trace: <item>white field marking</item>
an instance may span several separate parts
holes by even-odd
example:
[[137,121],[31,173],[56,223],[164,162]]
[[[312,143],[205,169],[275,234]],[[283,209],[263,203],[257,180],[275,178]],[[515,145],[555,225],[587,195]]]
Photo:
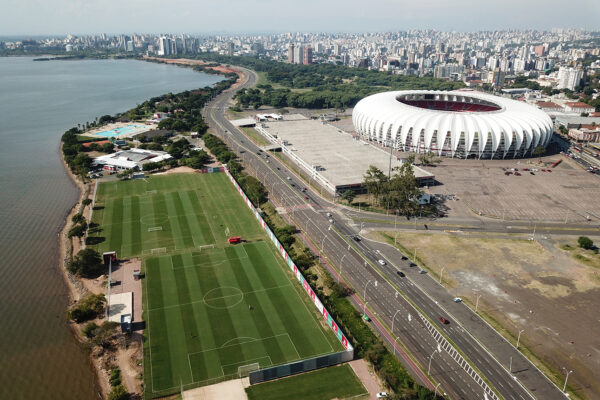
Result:
[[230,261],[247,259],[250,257],[236,257],[234,258],[227,258],[222,260],[216,261],[209,263],[205,263],[189,265],[188,265],[176,268],[178,269],[183,269],[199,267],[202,268],[208,268],[220,265]]
[[[237,368],[244,366],[249,365],[253,363],[253,361],[265,359],[268,359],[269,365],[272,366],[273,364],[271,357],[267,355],[265,356],[264,356],[247,360],[237,363],[233,363],[229,364],[221,365],[221,367],[223,375],[225,375],[225,370],[224,372],[225,367],[227,367],[244,363],[248,363],[247,364],[239,365],[239,367]],[[256,363],[259,364],[259,369],[261,368],[260,363]]]
[[299,359],[301,358],[299,353],[293,341],[289,335],[289,332],[288,335],[287,333],[288,337],[288,338],[293,347],[295,352],[296,352],[298,360]]
[[[220,348],[228,347],[227,346],[229,343],[239,339],[250,339],[250,340],[243,342],[238,342],[239,345],[246,343],[259,341],[262,340],[257,338],[246,336],[242,336],[234,338],[233,338],[227,341],[222,345],[221,344]],[[247,361],[252,361],[250,360],[249,360]]]
[[150,195],[158,193],[157,192],[157,190],[148,190],[150,191],[146,191],[146,195]]
[[[169,306],[159,307],[146,310],[150,312],[154,311],[166,309],[175,308],[187,305],[192,305],[198,303],[205,303],[203,298],[202,300],[192,301],[194,302],[182,303],[178,304]],[[242,292],[240,291],[241,294],[245,296],[247,294],[262,292],[264,292],[289,286],[293,286],[289,284],[285,285],[278,286],[254,290],[256,291]],[[224,296],[222,297],[226,297],[228,296]]]
[[[190,370],[192,378],[192,383],[203,382],[205,381],[196,381],[193,375],[193,372],[191,368],[191,361],[190,356],[198,353],[188,353],[187,355],[188,359],[188,363],[190,367]],[[223,369],[221,367],[221,375],[211,378],[204,380],[207,381],[221,378],[225,376]],[[162,389],[165,390],[169,390],[167,389]],[[168,388],[171,389],[173,388]]]
[[161,226],[154,226],[156,227],[152,227],[148,228],[148,232],[161,231],[163,230],[163,227]]
[[[192,353],[188,353],[188,356],[218,350],[225,348],[234,346],[234,344],[230,344],[232,345],[222,345],[222,346],[204,350]],[[275,335],[258,339],[242,343],[242,344],[247,343],[259,342],[262,341],[275,338],[282,336],[286,336],[286,334],[289,338],[289,333],[284,333],[276,335]],[[231,341],[232,340],[228,340],[226,343]]]
[[159,248],[155,248],[151,249],[151,254],[162,254],[166,253],[167,248],[166,247],[163,247]]

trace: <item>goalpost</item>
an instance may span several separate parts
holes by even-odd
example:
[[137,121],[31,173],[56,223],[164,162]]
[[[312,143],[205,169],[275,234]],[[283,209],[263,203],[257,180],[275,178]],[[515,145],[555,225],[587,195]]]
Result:
[[226,237],[229,237],[230,235],[230,231],[228,227],[226,227],[225,234]]
[[250,372],[255,371],[260,369],[260,366],[258,362],[257,363],[253,363],[245,365],[239,366],[238,369],[238,377],[241,378],[246,377],[248,376]]

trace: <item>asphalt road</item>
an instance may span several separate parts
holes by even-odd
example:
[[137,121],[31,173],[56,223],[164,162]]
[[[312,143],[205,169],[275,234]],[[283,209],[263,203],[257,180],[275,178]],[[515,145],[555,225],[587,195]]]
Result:
[[[485,399],[482,387],[470,376],[444,351],[438,352],[436,342],[419,316],[420,312],[443,333],[504,399],[563,399],[565,395],[511,345],[464,305],[453,302],[450,294],[426,275],[420,274],[403,261],[395,249],[378,247],[365,240],[358,242],[351,239],[357,232],[337,213],[333,214],[334,224],[330,223],[327,213],[336,208],[309,189],[302,193],[304,184],[275,157],[267,155],[225,119],[224,110],[236,90],[230,90],[215,98],[204,110],[206,120],[240,157],[245,167],[265,184],[272,199],[276,200],[284,217],[300,228],[313,249],[324,258],[325,263],[335,276],[339,274],[356,292],[352,299],[358,307],[363,307],[372,318],[374,327],[392,349],[400,354],[400,359],[419,381],[433,389],[435,384],[440,383],[440,391],[453,399]],[[258,78],[248,70],[248,81],[237,88],[253,86]],[[447,318],[451,323],[442,324],[439,316]],[[378,259],[387,259],[386,265],[379,265]],[[430,379],[425,375],[431,361]],[[512,356],[512,373],[507,370]],[[406,276],[401,278],[397,272],[399,268]]]

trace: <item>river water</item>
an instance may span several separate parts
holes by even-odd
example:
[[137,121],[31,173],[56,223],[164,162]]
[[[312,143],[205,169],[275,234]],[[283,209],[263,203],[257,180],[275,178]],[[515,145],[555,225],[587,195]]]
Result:
[[0,399],[97,399],[94,375],[86,354],[74,338],[66,322],[65,311],[68,305],[68,291],[58,266],[58,234],[68,211],[78,198],[78,191],[65,172],[59,157],[59,140],[65,130],[105,114],[112,114],[131,108],[152,96],[202,87],[216,83],[220,77],[173,66],[129,60],[94,60],[34,62],[31,58],[0,58]]

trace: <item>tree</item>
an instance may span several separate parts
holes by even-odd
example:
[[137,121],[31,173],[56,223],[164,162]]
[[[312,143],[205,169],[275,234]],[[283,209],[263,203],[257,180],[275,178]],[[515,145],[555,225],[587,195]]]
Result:
[[109,143],[103,143],[100,149],[102,152],[109,153],[113,153],[114,151],[114,144],[109,142]]
[[123,180],[128,178],[132,175],[133,171],[133,169],[127,169],[118,173],[117,176],[118,178]]
[[84,236],[87,228],[87,223],[84,221],[80,221],[82,222],[75,225],[69,230],[68,235],[69,238],[76,237],[80,238]]
[[422,194],[422,192],[419,187],[418,182],[414,174],[412,164],[405,162],[399,167],[394,168],[394,174],[388,185],[388,191],[379,203],[383,206],[398,210],[405,215],[410,215],[418,210],[419,205],[418,201]]
[[95,250],[88,247],[88,248],[81,250],[77,255],[67,266],[67,268],[71,273],[85,277],[92,278],[97,277],[105,272],[106,268],[100,254]]
[[356,196],[356,194],[351,190],[347,190],[342,194],[342,198],[350,205]]
[[578,239],[578,243],[579,247],[588,250],[590,250],[594,248],[594,244],[592,240],[588,237],[584,236],[580,236]]
[[384,185],[387,180],[387,178],[383,172],[379,169],[373,165],[371,165],[364,175],[364,179],[363,184],[366,188],[368,193],[373,195],[376,201],[378,201],[380,195],[384,189]]
[[532,154],[537,157],[539,156],[543,156],[546,152],[546,148],[545,147],[540,145],[535,148]]

